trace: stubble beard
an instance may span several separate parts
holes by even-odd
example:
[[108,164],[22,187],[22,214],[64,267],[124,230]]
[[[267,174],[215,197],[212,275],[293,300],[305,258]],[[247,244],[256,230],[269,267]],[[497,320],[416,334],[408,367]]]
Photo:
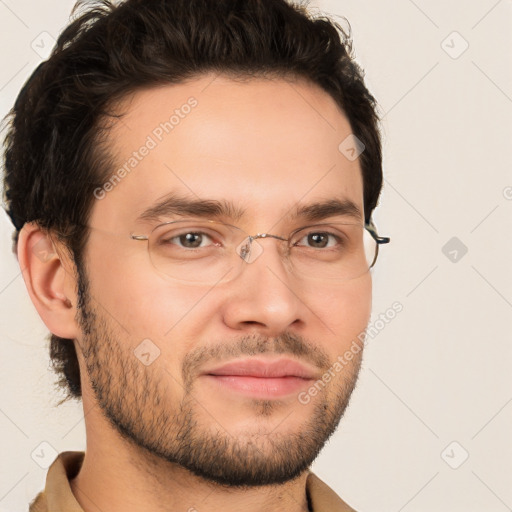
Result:
[[[90,384],[102,413],[112,426],[131,447],[139,461],[177,464],[209,482],[223,486],[250,487],[281,484],[296,478],[308,469],[337,427],[349,403],[350,397],[356,385],[362,358],[362,351],[348,364],[327,389],[319,391],[314,400],[305,406],[296,400],[296,408],[309,407],[312,411],[307,419],[290,431],[283,428],[254,430],[233,435],[221,425],[224,419],[217,421],[204,411],[204,406],[193,397],[194,383],[192,370],[214,353],[205,349],[194,351],[183,362],[184,395],[179,403],[169,403],[170,385],[178,385],[168,372],[155,364],[146,366],[129,350],[121,332],[116,332],[113,321],[93,310],[86,283],[82,278],[81,301],[77,318],[84,334],[80,348]],[[312,353],[311,346],[296,336],[286,334],[277,338],[267,339],[260,336],[243,337],[229,353],[220,346],[216,349],[226,355],[245,355],[282,353],[299,355],[305,359],[313,358],[327,367],[328,361],[324,353]],[[280,405],[276,401],[253,399],[254,418],[258,420],[274,415]]]

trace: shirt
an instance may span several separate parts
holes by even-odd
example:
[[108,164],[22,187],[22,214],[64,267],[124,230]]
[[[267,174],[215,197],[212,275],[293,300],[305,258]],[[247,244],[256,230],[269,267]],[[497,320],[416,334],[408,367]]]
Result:
[[[49,468],[47,473],[45,489],[39,493],[29,506],[29,512],[84,512],[72,493],[69,480],[74,478],[78,473],[82,464],[85,452],[81,451],[66,451],[59,454]],[[319,478],[310,471],[306,483],[306,490],[313,512],[356,512],[349,506],[331,489]]]

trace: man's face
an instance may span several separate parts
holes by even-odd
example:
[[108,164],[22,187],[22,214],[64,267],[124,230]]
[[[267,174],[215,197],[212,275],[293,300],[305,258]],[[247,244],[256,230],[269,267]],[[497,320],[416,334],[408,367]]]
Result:
[[[296,207],[330,199],[351,200],[363,213],[363,189],[360,165],[344,156],[337,147],[351,132],[349,123],[329,96],[316,86],[283,80],[238,82],[209,75],[181,85],[166,86],[136,93],[122,108],[128,114],[115,124],[109,135],[109,146],[117,161],[113,173],[130,160],[129,172],[95,203],[89,223],[93,228],[85,252],[87,287],[84,306],[79,315],[82,334],[79,339],[83,394],[93,396],[114,428],[135,448],[165,461],[174,462],[209,480],[234,485],[261,485],[287,481],[303,472],[312,462],[340,420],[356,382],[362,351],[346,364],[305,400],[297,398],[319,380],[366,328],[371,308],[371,274],[341,282],[307,279],[290,272],[280,256],[280,242],[274,238],[258,239],[263,251],[255,261],[246,265],[235,279],[217,284],[192,284],[168,278],[154,269],[148,254],[147,241],[132,240],[130,234],[147,235],[156,225],[179,218],[162,214],[158,219],[137,220],[139,215],[171,192],[194,199],[228,201],[247,212],[241,219],[220,218],[251,234],[270,233],[284,237],[308,222],[288,217]],[[286,361],[301,364],[309,379],[290,376],[273,379],[214,376],[217,369],[228,363],[246,363],[249,359],[284,370]],[[178,109],[172,129],[160,127]],[[324,221],[354,221],[353,217],[338,216]],[[182,108],[192,96],[197,103],[191,108]],[[144,144],[151,149],[139,151]]]

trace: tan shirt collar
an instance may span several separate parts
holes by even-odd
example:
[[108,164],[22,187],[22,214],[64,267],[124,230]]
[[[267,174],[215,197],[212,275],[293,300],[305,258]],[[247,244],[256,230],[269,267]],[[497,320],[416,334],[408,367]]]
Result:
[[[59,454],[48,470],[45,489],[39,493],[30,505],[29,512],[84,512],[72,493],[69,480],[75,477],[81,466],[85,452],[81,451],[67,451]],[[310,499],[313,512],[356,512],[347,505],[339,496],[314,474],[310,472],[306,482],[306,492]]]

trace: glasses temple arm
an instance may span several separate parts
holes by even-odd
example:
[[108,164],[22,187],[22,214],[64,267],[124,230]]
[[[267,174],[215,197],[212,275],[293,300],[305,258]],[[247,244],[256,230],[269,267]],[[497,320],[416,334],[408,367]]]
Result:
[[388,237],[382,237],[377,234],[375,224],[374,226],[373,221],[370,220],[369,222],[365,223],[365,229],[370,233],[373,238],[377,243],[378,244],[386,244],[390,242],[390,238]]

